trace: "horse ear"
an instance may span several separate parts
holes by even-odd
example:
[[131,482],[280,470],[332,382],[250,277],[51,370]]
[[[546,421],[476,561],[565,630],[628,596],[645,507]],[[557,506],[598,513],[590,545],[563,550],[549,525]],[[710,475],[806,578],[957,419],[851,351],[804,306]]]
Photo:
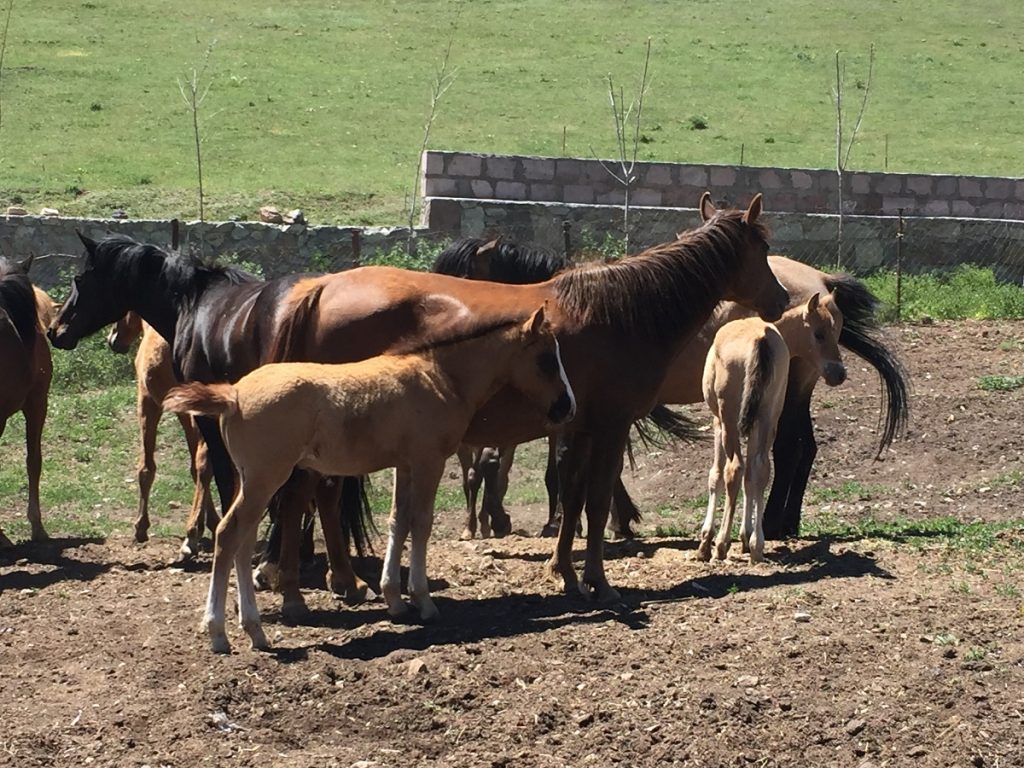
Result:
[[757,193],[751,201],[747,211],[743,217],[743,222],[749,225],[755,223],[762,210],[762,193]]
[[471,278],[482,280],[489,280],[491,275],[491,258],[493,253],[497,246],[498,241],[494,239],[482,245],[477,249],[472,258],[472,269]]
[[546,320],[545,312],[546,304],[536,310],[529,318],[524,326],[526,333],[531,336],[537,336],[541,334],[547,321]]
[[710,193],[711,192],[705,191],[701,197],[699,207],[700,213],[703,221],[707,221],[713,217],[717,211],[717,210],[712,201]]
[[805,312],[805,317],[810,317],[810,315],[817,311],[819,304],[819,293],[816,293],[808,300]]
[[35,253],[31,253],[28,257],[21,261],[17,262],[16,267],[19,272],[24,275],[28,275],[35,257]]
[[86,249],[89,256],[92,256],[95,252],[97,246],[97,242],[85,235],[80,231],[76,229],[76,233]]

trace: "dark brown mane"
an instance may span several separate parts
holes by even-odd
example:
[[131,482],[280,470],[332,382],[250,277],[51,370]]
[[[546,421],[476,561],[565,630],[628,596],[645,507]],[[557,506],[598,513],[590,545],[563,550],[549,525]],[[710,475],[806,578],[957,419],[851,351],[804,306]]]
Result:
[[744,211],[721,210],[700,228],[683,233],[677,240],[655,246],[613,264],[573,268],[555,277],[553,283],[562,304],[580,321],[611,326],[631,335],[641,335],[663,342],[677,338],[695,318],[702,318],[718,303],[737,252],[743,246],[746,227],[764,240],[768,231],[758,222],[748,226],[743,220]]

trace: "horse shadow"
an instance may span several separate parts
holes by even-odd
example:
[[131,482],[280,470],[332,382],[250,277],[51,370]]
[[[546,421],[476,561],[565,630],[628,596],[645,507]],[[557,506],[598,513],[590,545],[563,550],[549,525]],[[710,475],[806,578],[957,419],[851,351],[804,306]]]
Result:
[[77,560],[66,553],[89,544],[103,544],[106,540],[101,537],[68,537],[25,542],[0,552],[0,566],[15,566],[23,560],[34,566],[53,566],[49,570],[37,572],[25,570],[10,570],[0,575],[0,593],[10,590],[41,590],[61,582],[72,581],[91,581],[108,572],[116,563]]
[[[583,596],[549,595],[526,593],[482,598],[452,598],[437,594],[433,596],[443,618],[437,623],[381,629],[369,636],[353,638],[343,642],[323,642],[277,651],[277,658],[284,663],[305,659],[312,649],[338,658],[367,660],[384,657],[396,651],[421,651],[433,646],[472,644],[490,640],[542,633],[562,627],[593,625],[610,622],[621,624],[631,630],[642,630],[650,624],[646,606],[692,600],[716,600],[739,591],[744,592],[783,586],[798,586],[826,579],[874,577],[892,580],[893,575],[879,566],[873,557],[852,551],[832,552],[830,540],[813,540],[796,550],[787,548],[773,553],[771,560],[780,565],[804,564],[806,568],[765,573],[736,573],[702,574],[661,590],[620,588],[621,600],[613,605],[598,605]],[[314,611],[301,623],[342,630],[352,629],[390,618],[382,605],[355,611]]]

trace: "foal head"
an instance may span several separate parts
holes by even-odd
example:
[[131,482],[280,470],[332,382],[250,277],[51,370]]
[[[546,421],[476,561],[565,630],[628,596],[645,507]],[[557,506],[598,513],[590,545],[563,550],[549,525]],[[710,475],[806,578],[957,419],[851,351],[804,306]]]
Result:
[[785,313],[799,316],[798,332],[792,333],[780,328],[790,349],[791,356],[800,358],[816,369],[829,386],[837,386],[845,381],[847,373],[841,358],[839,338],[844,320],[832,294],[827,293],[822,297],[816,292],[806,304],[794,308]]
[[546,317],[544,307],[540,307],[523,325],[518,327],[519,343],[514,353],[510,385],[532,400],[546,407],[546,417],[550,426],[560,425],[572,420],[576,411],[576,400],[563,366],[558,342]]
[[143,322],[141,317],[134,312],[128,312],[113,325],[107,337],[107,344],[113,352],[123,354],[128,352],[132,343],[142,335],[143,329]]
[[732,277],[723,298],[735,301],[756,311],[766,322],[779,319],[789,302],[788,293],[772,272],[767,261],[768,247],[766,230],[758,220],[762,210],[762,197],[760,193],[756,194],[745,212],[735,210],[717,209],[712,202],[709,193],[705,192],[700,201],[700,213],[705,225],[701,229],[721,229],[723,235],[733,241],[739,262],[731,272]]

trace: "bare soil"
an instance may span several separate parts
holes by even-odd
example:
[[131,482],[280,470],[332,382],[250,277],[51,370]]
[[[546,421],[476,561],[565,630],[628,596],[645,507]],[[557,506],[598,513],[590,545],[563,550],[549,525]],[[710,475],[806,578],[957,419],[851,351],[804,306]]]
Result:
[[[702,513],[693,500],[705,490],[708,446],[683,446],[639,454],[637,472],[626,479],[647,514],[642,539],[607,546],[609,578],[623,593],[618,605],[594,605],[541,579],[552,541],[517,534],[501,540],[459,542],[460,520],[448,514],[437,521],[429,568],[442,618],[431,626],[391,623],[379,601],[351,609],[320,588],[323,567],[307,572],[309,615],[298,626],[281,622],[275,595],[259,595],[274,652],[252,652],[236,628],[232,655],[215,657],[196,630],[208,582],[209,554],[188,567],[171,566],[178,542],[163,538],[139,546],[127,537],[25,544],[0,556],[0,766],[583,766],[671,764],[713,766],[1024,766],[1024,613],[1020,589],[1024,543],[1019,527],[999,533],[999,554],[954,547],[941,535],[908,543],[897,536],[804,538],[768,545],[769,562],[750,567],[735,548],[727,562],[698,563],[693,536],[654,536],[657,527],[692,530]],[[836,390],[820,389],[814,404],[820,452],[804,516],[810,530],[837,521],[1019,521],[1024,497],[1024,391],[990,392],[978,387],[980,375],[1022,375],[1024,323],[962,323],[907,326],[891,331],[914,381],[912,430],[882,461],[873,461],[879,399],[876,377],[851,358],[851,381]],[[536,532],[544,518],[543,503],[511,506],[516,530]],[[361,570],[379,580],[380,561],[369,558]]]

